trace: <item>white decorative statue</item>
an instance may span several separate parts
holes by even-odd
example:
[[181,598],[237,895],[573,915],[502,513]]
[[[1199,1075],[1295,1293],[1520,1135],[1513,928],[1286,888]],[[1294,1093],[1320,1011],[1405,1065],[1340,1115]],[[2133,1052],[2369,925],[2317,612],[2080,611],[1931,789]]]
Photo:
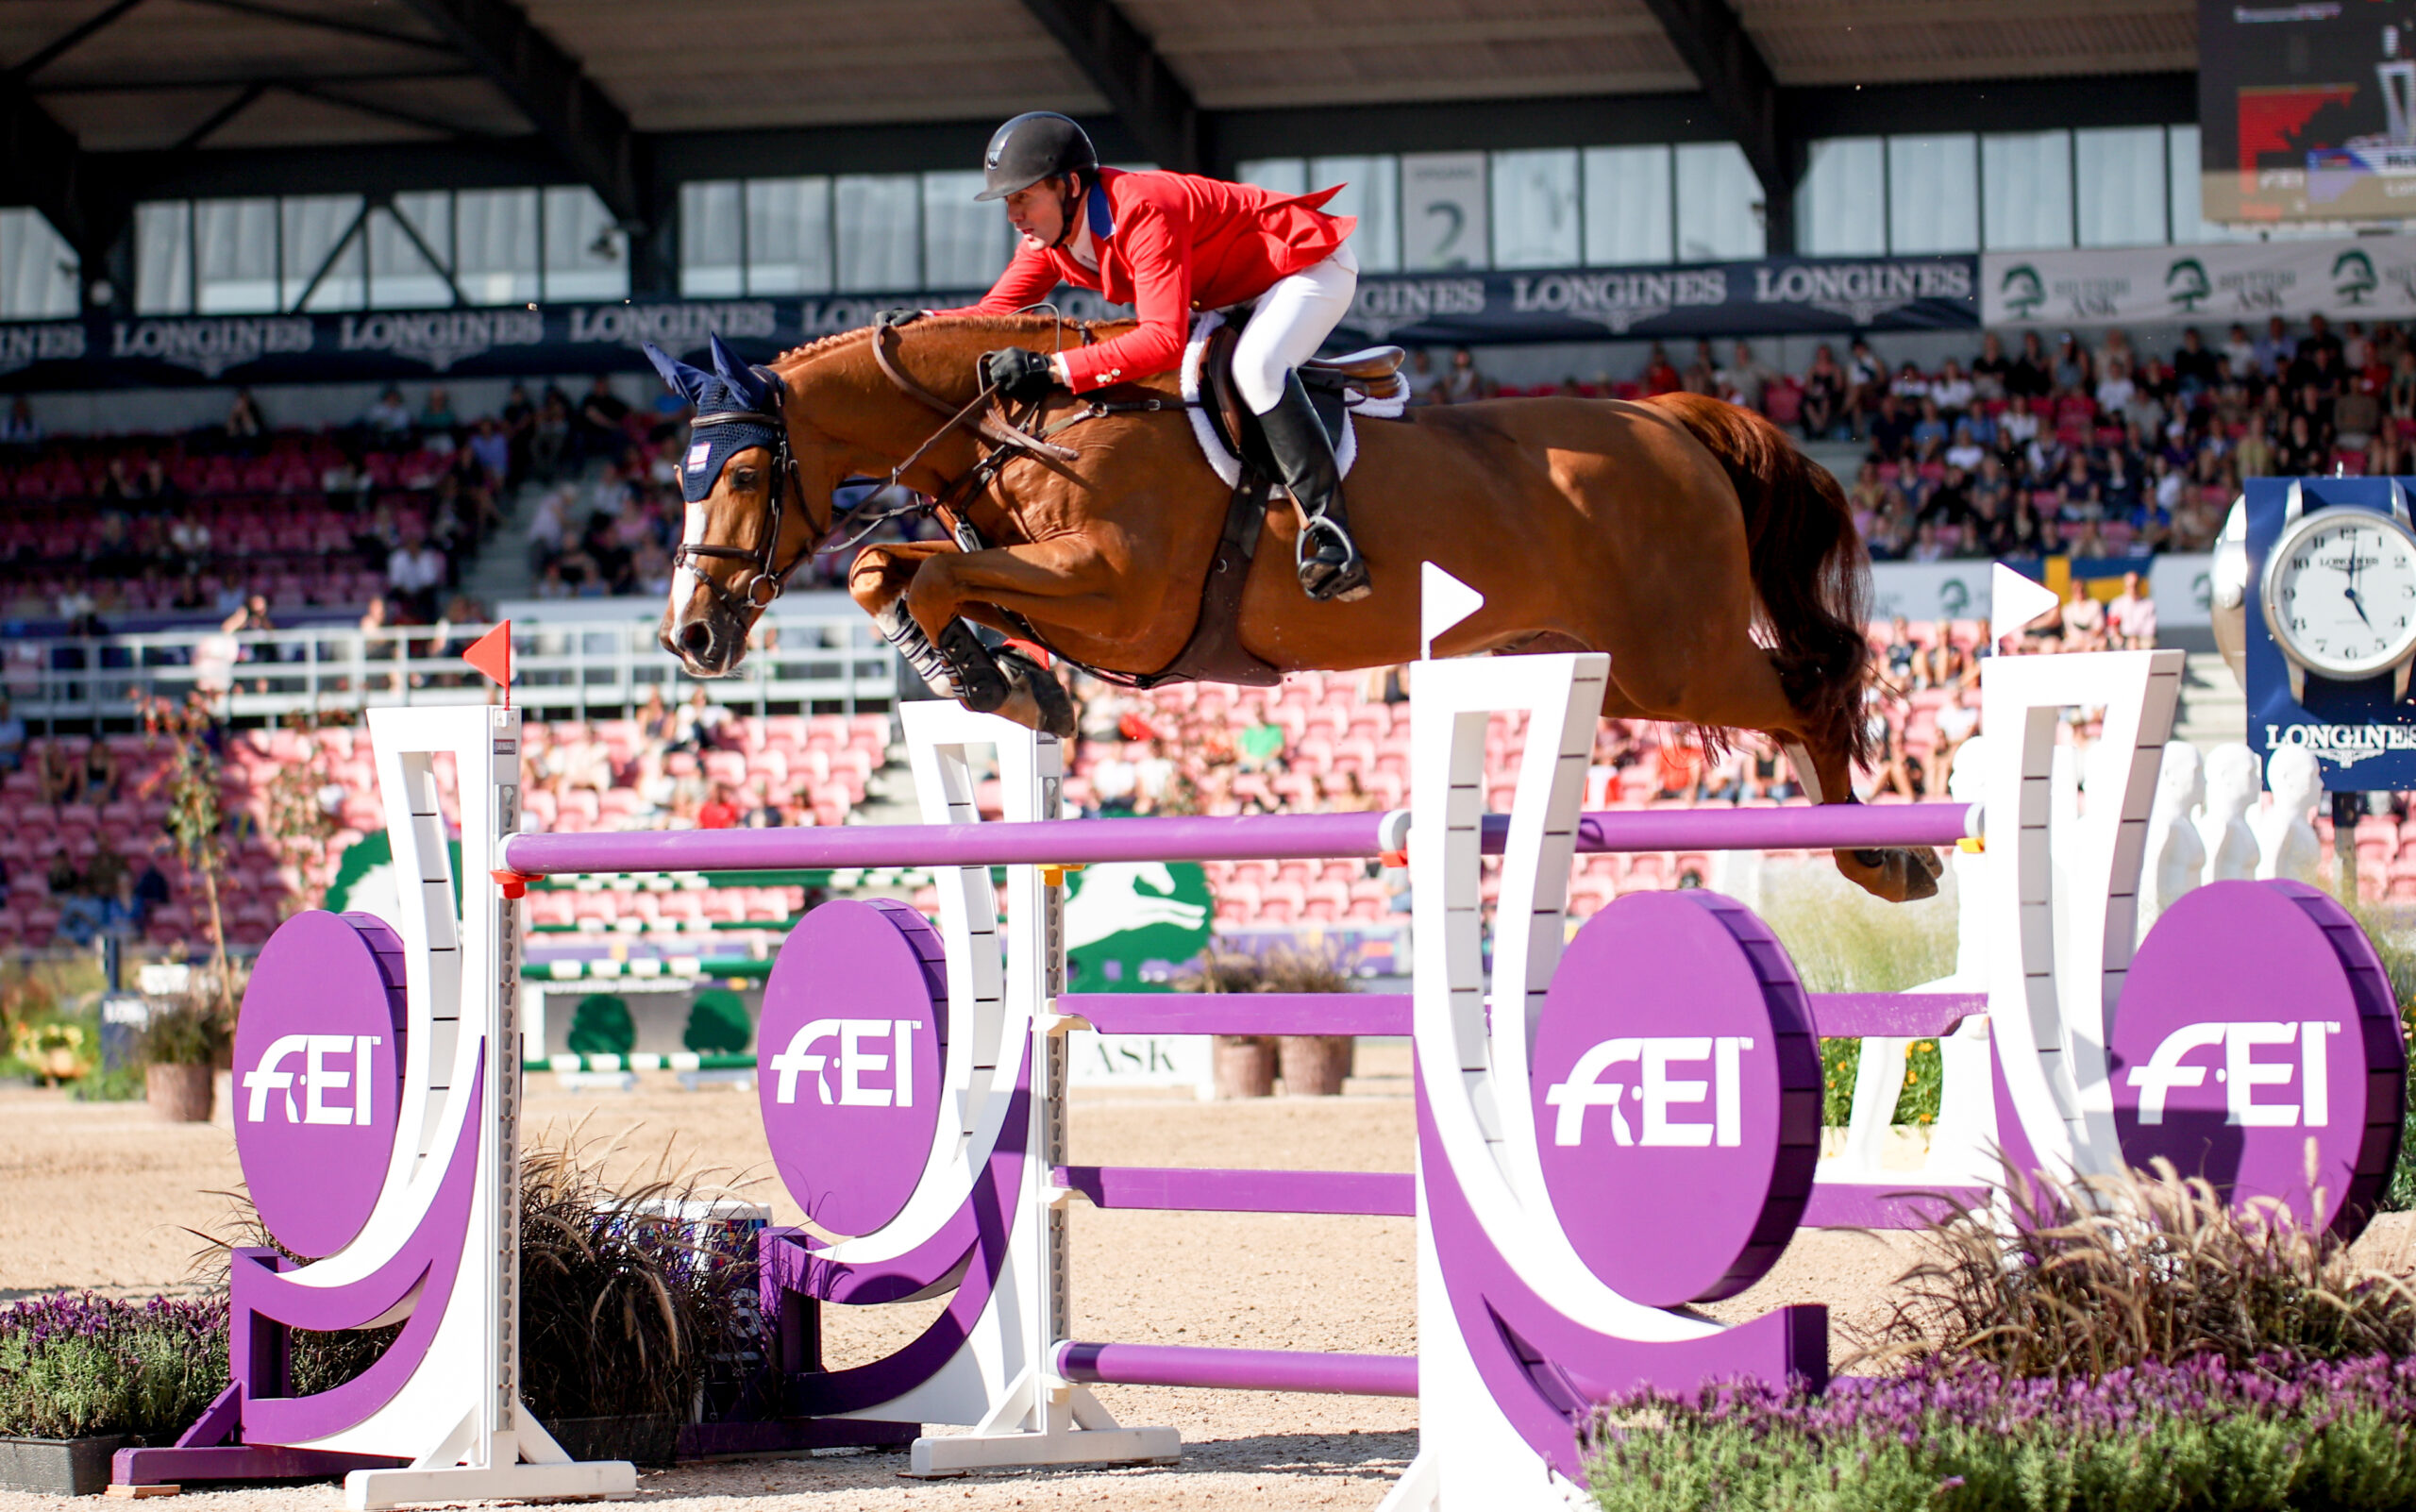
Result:
[[2260,846],[2245,818],[2259,795],[2261,763],[2256,752],[2243,744],[2233,743],[2216,747],[2205,762],[2206,801],[2198,828],[2206,852],[2205,881],[2249,880],[2257,875]]
[[2260,859],[2256,871],[2257,878],[2312,881],[2320,870],[2322,859],[2320,838],[2308,816],[2322,798],[2324,783],[2318,757],[2300,747],[2285,747],[2273,754],[2266,774],[2271,795],[2270,804],[2249,821],[2259,846]]
[[2193,745],[2175,739],[2165,746],[2147,832],[2138,909],[2138,938],[2142,942],[2159,915],[2200,882],[2207,850],[2191,815],[2204,798],[2206,784],[2201,758]]

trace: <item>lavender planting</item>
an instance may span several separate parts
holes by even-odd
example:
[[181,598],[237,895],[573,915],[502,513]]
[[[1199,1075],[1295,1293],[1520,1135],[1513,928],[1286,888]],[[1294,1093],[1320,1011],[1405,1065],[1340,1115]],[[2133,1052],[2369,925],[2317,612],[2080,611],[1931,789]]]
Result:
[[1642,1392],[1606,1403],[1592,1431],[1589,1481],[1603,1512],[1756,1512],[1938,1508],[1967,1512],[2227,1512],[2256,1508],[2394,1508],[2416,1504],[2416,1360],[2378,1355],[2345,1361],[2307,1361],[2277,1353],[2238,1366],[2215,1356],[2117,1369],[2093,1379],[2023,1379],[1985,1362],[1917,1365],[1898,1377],[1838,1380],[1823,1396],[1752,1384],[1720,1385],[1682,1398]]
[[159,1442],[171,1441],[227,1385],[227,1309],[223,1298],[186,1302],[159,1298],[139,1303],[64,1293],[21,1302],[0,1311],[0,1436],[59,1438],[122,1434]]

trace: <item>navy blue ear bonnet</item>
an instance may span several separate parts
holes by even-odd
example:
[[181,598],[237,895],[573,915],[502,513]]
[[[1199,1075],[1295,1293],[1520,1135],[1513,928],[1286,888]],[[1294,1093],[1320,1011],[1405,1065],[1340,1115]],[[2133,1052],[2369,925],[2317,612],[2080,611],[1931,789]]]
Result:
[[678,462],[683,500],[693,503],[709,498],[730,457],[755,445],[771,448],[777,455],[786,445],[785,424],[780,412],[781,385],[775,375],[746,363],[714,334],[711,339],[713,372],[682,363],[654,344],[646,343],[644,351],[670,390],[694,405],[697,416],[692,424],[690,445]]

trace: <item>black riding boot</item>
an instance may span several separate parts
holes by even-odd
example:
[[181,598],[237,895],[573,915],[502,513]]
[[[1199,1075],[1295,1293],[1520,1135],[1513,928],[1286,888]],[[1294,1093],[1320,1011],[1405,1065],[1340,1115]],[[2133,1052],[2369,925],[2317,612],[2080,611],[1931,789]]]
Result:
[[1275,408],[1258,417],[1281,479],[1305,517],[1297,550],[1297,572],[1304,592],[1314,600],[1351,601],[1367,596],[1370,590],[1366,563],[1349,532],[1338,465],[1331,440],[1315,412],[1300,378],[1287,373],[1283,397]]

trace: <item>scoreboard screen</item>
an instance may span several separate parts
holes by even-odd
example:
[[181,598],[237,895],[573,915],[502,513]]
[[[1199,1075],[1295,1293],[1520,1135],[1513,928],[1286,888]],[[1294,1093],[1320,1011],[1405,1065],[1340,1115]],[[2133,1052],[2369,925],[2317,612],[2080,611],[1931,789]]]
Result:
[[2201,211],[2208,221],[2252,224],[2416,218],[2416,0],[2200,0]]

